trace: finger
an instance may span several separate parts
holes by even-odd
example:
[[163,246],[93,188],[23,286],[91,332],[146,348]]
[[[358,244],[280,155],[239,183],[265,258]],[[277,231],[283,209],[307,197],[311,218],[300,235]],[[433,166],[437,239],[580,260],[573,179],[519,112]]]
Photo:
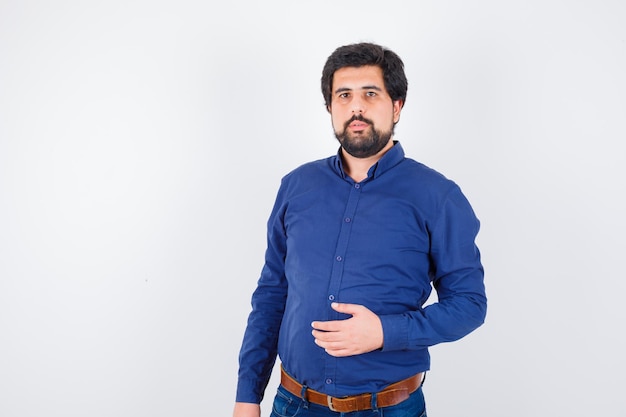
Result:
[[341,322],[339,321],[326,321],[324,322],[320,321],[315,321],[317,322],[312,322],[311,325],[314,329],[322,331],[332,332],[334,331],[338,331]]
[[317,340],[316,338],[315,343],[326,351],[329,352],[334,352],[335,354],[338,352],[348,352],[348,348],[344,343],[340,342],[328,342]]
[[361,305],[356,304],[340,303],[335,302],[331,304],[331,306],[335,311],[346,314],[353,315],[357,314],[360,312],[362,312],[364,307]]
[[312,334],[316,340],[318,340],[326,342],[336,342],[341,340],[341,335],[337,332],[329,332],[316,330],[312,330]]
[[330,341],[326,341],[318,339],[315,339],[315,343],[319,346],[325,349],[329,349],[333,350],[346,348],[340,342]]
[[325,352],[330,355],[336,357],[345,357],[354,355],[354,353],[347,349],[325,349]]

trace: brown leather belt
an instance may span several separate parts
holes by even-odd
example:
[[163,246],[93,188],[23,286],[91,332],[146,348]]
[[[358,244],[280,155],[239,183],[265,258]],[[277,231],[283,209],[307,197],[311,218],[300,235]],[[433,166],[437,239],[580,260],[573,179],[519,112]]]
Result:
[[[327,407],[332,411],[345,413],[372,409],[372,394],[368,393],[346,397],[332,397],[314,390],[306,388],[306,399],[310,402]],[[409,378],[390,385],[378,393],[376,400],[377,407],[387,407],[399,404],[406,399],[421,386],[423,379],[423,372]],[[281,385],[289,392],[299,397],[302,395],[302,390],[303,386],[295,380],[283,370],[281,365]]]

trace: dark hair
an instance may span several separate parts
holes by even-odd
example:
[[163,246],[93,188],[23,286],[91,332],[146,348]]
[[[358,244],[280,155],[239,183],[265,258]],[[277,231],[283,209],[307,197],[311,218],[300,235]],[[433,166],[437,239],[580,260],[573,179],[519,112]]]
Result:
[[329,56],[323,69],[321,81],[321,87],[326,106],[330,106],[332,98],[332,86],[334,73],[339,69],[346,67],[359,67],[369,65],[379,66],[382,70],[385,87],[390,96],[393,101],[400,100],[405,104],[408,84],[404,70],[404,64],[398,55],[392,51],[382,46],[371,43],[356,43],[339,47]]

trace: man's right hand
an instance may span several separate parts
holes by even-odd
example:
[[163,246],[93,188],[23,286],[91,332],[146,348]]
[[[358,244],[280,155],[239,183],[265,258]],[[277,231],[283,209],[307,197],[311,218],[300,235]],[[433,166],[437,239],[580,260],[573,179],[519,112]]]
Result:
[[234,408],[233,417],[260,417],[260,405],[258,404],[249,403],[237,402]]

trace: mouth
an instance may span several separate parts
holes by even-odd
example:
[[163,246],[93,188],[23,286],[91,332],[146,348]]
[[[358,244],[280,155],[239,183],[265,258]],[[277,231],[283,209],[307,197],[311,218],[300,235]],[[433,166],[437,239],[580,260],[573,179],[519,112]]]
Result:
[[354,121],[352,121],[348,126],[351,130],[356,131],[361,131],[366,129],[369,125],[368,123],[362,121],[356,120]]

